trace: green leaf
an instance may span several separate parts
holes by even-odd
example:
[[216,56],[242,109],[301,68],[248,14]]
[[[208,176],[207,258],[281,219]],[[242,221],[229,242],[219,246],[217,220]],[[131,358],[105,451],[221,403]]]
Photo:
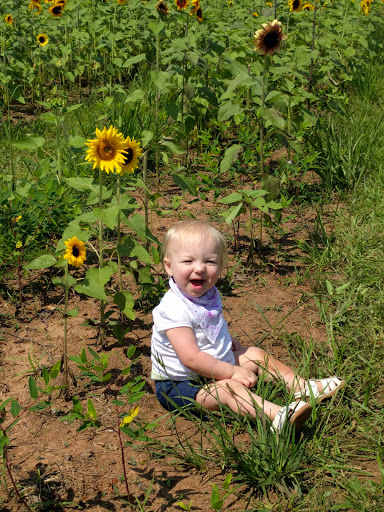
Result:
[[123,312],[125,316],[131,320],[135,319],[134,305],[134,301],[133,297],[131,293],[127,291],[117,292],[114,296],[113,301],[119,308]]
[[242,203],[232,207],[227,211],[220,214],[224,217],[224,218],[227,224],[230,225],[236,217],[242,213],[243,205]]
[[21,409],[21,407],[17,401],[18,400],[13,400],[12,399],[11,406],[10,410],[13,417],[16,418],[18,415]]
[[238,159],[239,156],[243,150],[243,146],[236,144],[230,147],[226,150],[223,158],[220,164],[220,172],[223,173],[228,171],[234,161]]
[[144,247],[143,247],[139,244],[136,243],[131,253],[131,257],[137,257],[137,259],[144,263],[148,264],[152,264],[152,259],[151,257]]
[[47,254],[45,254],[36,258],[24,266],[25,269],[32,270],[43,269],[48,268],[54,265],[57,261],[55,257],[51,255]]
[[58,360],[53,366],[51,369],[50,373],[50,377],[51,379],[55,379],[58,375],[60,371],[61,365],[61,360]]
[[88,279],[84,279],[83,283],[75,286],[75,291],[97,299],[106,301],[108,298],[105,292],[103,287],[99,285],[96,281]]
[[172,174],[172,177],[176,184],[179,185],[182,190],[188,192],[192,195],[196,196],[198,195],[197,193],[196,182],[190,178],[185,176],[186,175],[178,174]]
[[263,107],[259,106],[259,113],[262,118],[267,121],[266,126],[272,125],[280,129],[280,130],[284,130],[285,125],[285,121],[284,119],[276,109]]
[[35,150],[43,146],[45,142],[45,139],[41,137],[29,137],[21,139],[11,141],[11,144],[19,149],[23,150],[27,150],[30,151]]
[[142,101],[145,97],[145,94],[143,90],[139,89],[138,89],[129,94],[125,100],[125,103],[133,103],[138,101]]
[[229,119],[233,116],[237,115],[242,111],[238,104],[237,104],[230,102],[226,102],[219,108],[218,115],[218,121],[221,121],[219,122],[225,121]]
[[142,134],[141,135],[141,143],[143,148],[145,148],[153,138],[154,135],[152,131],[147,130],[143,130]]
[[77,279],[73,278],[73,276],[69,273],[67,273],[67,278],[66,280],[65,276],[60,277],[55,275],[52,279],[52,283],[57,286],[69,286],[67,287],[75,286],[77,283]]
[[65,180],[70,186],[76,190],[81,192],[88,191],[96,191],[96,187],[93,183],[93,178],[89,178],[74,177],[70,178],[65,178]]
[[36,399],[38,396],[38,388],[35,380],[31,375],[29,378],[29,391],[31,398]]
[[67,316],[70,317],[77,317],[79,312],[78,308],[74,308],[76,309],[68,310],[67,312]]
[[69,139],[69,144],[71,147],[78,148],[83,148],[87,141],[88,140],[78,135],[75,136],[70,136]]
[[185,153],[185,149],[171,141],[163,141],[162,144],[163,145],[167,147],[174,155],[181,155]]
[[93,211],[97,218],[103,222],[106,226],[113,230],[117,224],[119,208],[117,206],[113,206],[106,209],[102,209],[96,208]]
[[93,267],[88,269],[86,273],[86,278],[90,280],[94,281],[102,287],[104,287],[111,277],[114,272],[113,268],[111,266],[107,265],[101,268],[95,268]]
[[87,403],[87,411],[90,418],[95,419],[97,418],[97,413],[95,408],[91,399],[89,399]]
[[123,65],[124,68],[128,67],[136,63],[140,62],[146,58],[146,54],[144,53],[137,55],[127,59]]
[[242,195],[239,193],[232,193],[217,201],[220,203],[227,204],[229,204],[241,201],[242,199]]

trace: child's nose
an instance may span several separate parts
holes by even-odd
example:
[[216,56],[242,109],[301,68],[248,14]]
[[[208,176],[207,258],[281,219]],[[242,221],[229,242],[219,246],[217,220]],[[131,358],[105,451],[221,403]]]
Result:
[[195,267],[195,271],[199,273],[203,273],[205,270],[205,263],[203,262],[196,262]]

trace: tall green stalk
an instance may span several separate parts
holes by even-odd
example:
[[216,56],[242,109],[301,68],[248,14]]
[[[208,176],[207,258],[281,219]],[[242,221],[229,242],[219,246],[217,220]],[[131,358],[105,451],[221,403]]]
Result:
[[[262,176],[264,173],[264,123],[263,112],[260,118],[260,148],[259,152],[260,156],[260,170]],[[265,104],[265,99],[266,93],[265,95],[266,84],[265,86],[266,78],[267,60],[267,56],[264,56],[263,61],[262,83],[261,104],[262,110],[264,110]]]
[[[120,208],[121,192],[120,188],[121,186],[121,176],[118,172],[117,190],[116,195],[118,206],[117,231],[117,246],[119,247],[121,240],[121,212]],[[119,291],[121,292],[123,291],[122,272],[122,268],[121,255],[118,249],[117,253],[118,265],[118,275]]]
[[[156,84],[155,95],[155,155],[155,161],[156,183],[156,190],[158,193],[160,184],[159,171],[159,105],[160,91],[158,86]],[[158,31],[156,35],[156,72],[158,73],[160,69],[160,31]]]
[[63,355],[64,381],[63,383],[64,387],[64,395],[68,396],[69,385],[68,372],[68,365],[67,342],[67,330],[68,308],[68,302],[69,280],[68,263],[66,263],[65,267],[65,284],[64,282],[65,297],[63,318],[64,322],[63,343]]
[[[101,299],[100,304],[100,317],[99,340],[101,346],[104,346],[105,338],[105,301]],[[102,269],[103,267],[103,224],[101,218],[99,220],[99,268]],[[103,206],[103,172],[99,167],[99,202],[100,216]]]

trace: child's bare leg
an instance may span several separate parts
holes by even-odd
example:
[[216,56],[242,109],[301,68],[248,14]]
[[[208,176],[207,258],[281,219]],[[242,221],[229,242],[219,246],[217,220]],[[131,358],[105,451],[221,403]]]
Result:
[[244,347],[234,352],[236,364],[237,364],[253,372],[257,375],[261,375],[265,371],[269,373],[274,378],[283,379],[289,390],[296,392],[305,388],[306,381],[292,369],[260,348],[254,347]]
[[195,400],[208,410],[220,410],[220,403],[228,406],[235,412],[244,415],[248,414],[254,418],[258,415],[255,405],[259,407],[261,411],[272,420],[273,420],[278,412],[282,407],[266,400],[262,400],[262,398],[248,390],[247,388],[237,381],[230,379],[223,379],[200,389]]

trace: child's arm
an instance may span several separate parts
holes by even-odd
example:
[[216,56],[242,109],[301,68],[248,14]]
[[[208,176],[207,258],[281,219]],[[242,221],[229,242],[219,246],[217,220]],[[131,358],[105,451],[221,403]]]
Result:
[[251,387],[255,385],[257,380],[255,374],[246,369],[217,359],[213,356],[199,349],[193,331],[190,327],[176,327],[166,331],[166,334],[171,344],[182,364],[197,374],[201,376],[217,380],[232,379],[236,380],[247,387]]

